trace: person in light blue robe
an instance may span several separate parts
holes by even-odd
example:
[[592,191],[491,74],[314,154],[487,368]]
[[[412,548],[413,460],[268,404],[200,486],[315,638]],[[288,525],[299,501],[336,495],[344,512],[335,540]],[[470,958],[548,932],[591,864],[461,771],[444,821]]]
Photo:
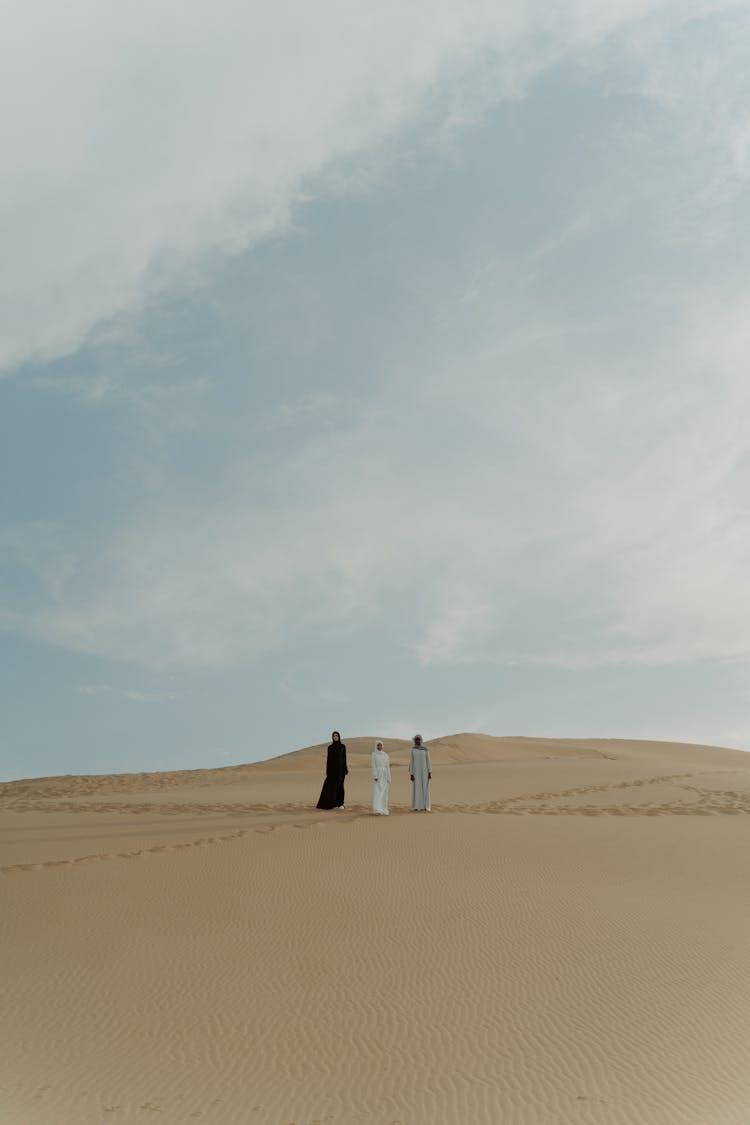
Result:
[[430,794],[431,766],[429,748],[423,744],[421,735],[415,735],[410,755],[409,772],[413,785],[412,810],[423,811],[431,811]]

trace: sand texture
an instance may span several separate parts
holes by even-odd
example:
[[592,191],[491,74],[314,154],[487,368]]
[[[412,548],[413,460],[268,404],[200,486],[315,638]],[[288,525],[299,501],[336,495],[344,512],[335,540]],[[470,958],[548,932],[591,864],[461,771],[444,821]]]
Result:
[[316,746],[258,765],[178,773],[35,779],[0,785],[0,925],[1,945],[0,1125],[193,1125],[574,1125],[750,1125],[750,754],[716,748],[642,742],[549,740],[460,735],[432,741],[433,813],[411,813],[407,744],[385,740],[393,765],[390,818],[370,815],[369,739],[350,739],[346,810],[316,811],[326,750]]

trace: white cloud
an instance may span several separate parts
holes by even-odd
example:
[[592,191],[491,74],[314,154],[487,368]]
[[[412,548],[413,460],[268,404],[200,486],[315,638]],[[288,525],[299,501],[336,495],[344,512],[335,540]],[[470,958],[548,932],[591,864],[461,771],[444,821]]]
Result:
[[[552,367],[538,394],[515,395],[513,369],[497,378],[497,352],[478,339],[474,353],[423,357],[425,375],[387,388],[360,423],[338,437],[334,462],[327,433],[298,441],[274,474],[267,498],[258,501],[253,465],[221,505],[187,504],[138,516],[110,538],[82,549],[49,533],[16,543],[16,555],[34,568],[43,594],[32,609],[6,618],[6,624],[63,647],[151,666],[219,666],[342,630],[358,635],[386,630],[425,665],[470,660],[554,663],[574,667],[615,662],[651,663],[744,657],[750,623],[750,523],[747,507],[750,442],[745,431],[750,399],[746,376],[750,345],[743,292],[732,299],[715,295],[672,309],[673,322],[662,349],[610,362],[605,376],[590,357],[583,371],[578,339],[539,333]],[[497,332],[488,298],[488,333]]]
[[175,692],[151,692],[134,689],[127,689],[117,688],[107,684],[96,683],[80,684],[77,690],[79,694],[88,696],[107,695],[114,694],[135,702],[146,703],[163,703],[172,701],[177,697]]
[[[296,437],[261,478],[253,462],[233,467],[231,488],[207,505],[183,494],[158,497],[114,531],[80,540],[64,527],[40,523],[6,532],[4,546],[11,561],[34,577],[39,594],[31,608],[7,607],[1,624],[56,645],[148,666],[218,667],[268,652],[316,632],[389,630],[425,664],[475,659],[567,665],[742,657],[746,652],[750,542],[745,508],[749,345],[746,293],[728,275],[717,288],[658,276],[628,315],[540,303],[533,283],[563,253],[603,229],[596,197],[539,244],[511,261],[488,248],[447,293],[433,293],[435,336],[367,402],[332,451],[328,432]],[[101,9],[74,4],[63,40],[40,61],[39,137],[61,137],[50,157],[21,113],[10,147],[37,173],[31,194],[10,182],[7,219],[16,235],[5,261],[9,292],[18,281],[18,304],[9,312],[7,360],[75,347],[99,319],[141,300],[202,256],[239,249],[263,232],[280,229],[307,182],[340,157],[370,149],[423,111],[441,76],[465,74],[484,50],[501,56],[481,74],[479,99],[517,88],[550,59],[627,27],[643,87],[682,123],[695,101],[690,67],[673,65],[666,20],[675,4],[643,3],[510,6],[500,15],[482,5],[391,5],[354,17],[343,3],[309,17],[287,2],[260,16],[229,5],[204,28],[197,7],[178,8],[123,9],[120,27],[102,24]],[[267,428],[288,429],[338,410],[338,399],[314,390],[267,414]],[[75,61],[84,16],[89,20],[86,58],[101,61],[63,93],[42,130],[44,100]],[[723,151],[741,151],[741,112],[727,93],[738,69],[729,67],[721,94]],[[682,162],[663,175],[642,175],[666,214]],[[90,401],[127,393],[104,376],[89,392]],[[661,332],[642,324],[656,308],[665,318]],[[626,208],[628,184],[607,213]],[[718,5],[694,4],[679,12],[707,12]],[[142,81],[134,92],[127,79],[139,67]]]
[[[286,228],[295,207],[325,176],[333,184],[337,163],[376,149],[422,115],[449,128],[459,126],[498,96],[517,96],[541,69],[656,16],[687,18],[731,5],[670,0],[572,0],[552,6],[539,0],[500,5],[450,0],[386,0],[376,6],[329,0],[321,7],[288,0],[261,7],[220,0],[209,9],[196,1],[140,0],[119,8],[89,0],[29,5],[17,0],[5,6],[0,62],[0,140],[4,160],[0,231],[3,255],[0,273],[0,369],[74,351],[100,323],[141,305],[168,285],[192,285],[210,269],[218,254],[233,253]],[[738,168],[743,163],[743,131],[732,136]]]
[[328,392],[314,392],[304,394],[293,400],[284,402],[267,411],[265,417],[265,425],[269,431],[281,431],[312,424],[319,425],[324,424],[335,415],[336,409],[340,402],[340,397]]
[[487,632],[491,631],[494,617],[493,603],[479,595],[475,588],[463,578],[446,582],[446,589],[442,597],[437,591],[433,592],[434,617],[429,622],[426,632],[418,640],[416,646],[417,657],[423,665],[459,662],[467,651],[476,650],[477,642]]

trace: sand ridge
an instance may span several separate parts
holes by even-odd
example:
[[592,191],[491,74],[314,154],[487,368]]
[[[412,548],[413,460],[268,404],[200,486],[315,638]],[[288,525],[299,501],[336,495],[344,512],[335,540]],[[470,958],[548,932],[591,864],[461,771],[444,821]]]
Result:
[[407,743],[396,746],[389,820],[369,816],[367,758],[373,739],[353,740],[345,811],[316,811],[325,747],[296,752],[275,769],[273,762],[167,775],[42,779],[0,786],[5,1020],[0,1055],[0,1120],[6,1125],[88,1125],[104,1121],[212,1122],[220,1125],[372,1122],[393,1125],[511,1122],[517,1125],[746,1125],[750,1118],[750,1073],[744,1063],[750,1032],[750,1000],[747,814],[750,810],[750,755],[712,748],[597,740],[584,742],[455,736],[434,742],[434,813],[408,811]]

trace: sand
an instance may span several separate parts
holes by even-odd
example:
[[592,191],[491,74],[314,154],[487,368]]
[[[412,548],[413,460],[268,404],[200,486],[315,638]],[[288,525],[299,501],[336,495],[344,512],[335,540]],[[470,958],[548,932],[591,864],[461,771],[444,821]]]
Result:
[[750,755],[716,748],[639,742],[512,739],[459,735],[431,742],[434,772],[432,814],[410,812],[406,743],[385,741],[393,763],[390,818],[369,815],[368,739],[350,739],[346,810],[316,811],[325,749],[316,746],[257,765],[184,773],[38,779],[0,785],[0,922],[3,1000],[0,1039],[0,1124],[5,1125],[90,1125],[144,1122],[231,1125],[442,1125],[573,1125],[748,1125],[750,1118]]

